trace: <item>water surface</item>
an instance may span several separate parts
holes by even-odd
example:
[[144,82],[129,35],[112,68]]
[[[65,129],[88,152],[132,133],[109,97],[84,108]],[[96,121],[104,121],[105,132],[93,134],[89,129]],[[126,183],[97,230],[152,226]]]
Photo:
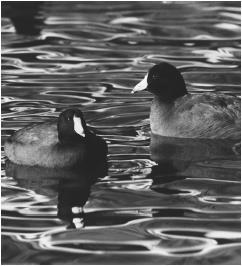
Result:
[[[240,264],[240,169],[239,146],[229,141],[189,141],[169,140],[166,146],[162,140],[158,140],[157,150],[150,152],[149,107],[152,96],[146,92],[130,95],[131,90],[153,64],[164,60],[177,66],[184,75],[190,93],[217,92],[240,96],[240,2],[148,2],[48,2],[29,5],[12,5],[2,2],[2,142],[15,131],[29,124],[54,120],[64,108],[75,107],[82,109],[89,126],[107,141],[109,148],[108,162],[109,168],[108,174],[104,176],[99,171],[95,175],[83,173],[81,177],[72,172],[51,171],[38,168],[18,167],[9,163],[2,151],[2,264]],[[174,164],[161,163],[165,157],[173,160]]]

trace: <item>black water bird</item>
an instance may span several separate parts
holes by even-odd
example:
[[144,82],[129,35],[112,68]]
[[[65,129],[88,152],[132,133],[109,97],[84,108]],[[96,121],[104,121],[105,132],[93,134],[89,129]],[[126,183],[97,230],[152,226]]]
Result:
[[52,122],[48,122],[36,125],[31,125],[16,132],[5,141],[5,152],[10,161],[20,165],[38,166],[50,168],[91,167],[95,167],[98,164],[106,164],[107,148],[107,143],[99,136],[98,136],[88,128],[84,119],[82,112],[78,109],[67,109],[59,115],[58,121]]
[[234,139],[240,139],[241,131],[241,103],[239,97],[213,93],[193,94],[188,93],[183,77],[177,68],[167,62],[163,62],[152,67],[143,80],[134,87],[133,92],[145,90],[150,92],[155,96],[151,105],[150,120],[150,124],[152,133],[162,136],[184,138],[202,138],[223,139],[227,138]]

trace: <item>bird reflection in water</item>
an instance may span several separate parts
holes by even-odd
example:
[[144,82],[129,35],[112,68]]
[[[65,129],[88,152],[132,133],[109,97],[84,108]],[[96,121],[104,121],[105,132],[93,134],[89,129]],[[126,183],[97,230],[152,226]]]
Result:
[[44,17],[41,12],[41,8],[44,2],[38,1],[25,1],[27,2],[19,1],[3,1],[5,2],[1,2],[2,12],[2,16],[5,17],[9,17],[14,25],[15,29],[18,34],[31,35],[39,35],[43,26],[44,22]]
[[[167,137],[159,136],[151,133],[151,141],[150,145],[151,155],[151,159],[158,164],[152,168],[152,173],[148,176],[158,182],[171,182],[172,180],[183,179],[188,176],[200,178],[219,178],[224,179],[226,175],[231,175],[231,171],[235,172],[234,167],[238,169],[236,177],[240,175],[240,140],[228,139],[195,139]],[[234,164],[232,168],[230,164]]]
[[[90,193],[91,187],[96,181],[99,178],[101,178],[107,175],[107,164],[99,164],[99,165],[84,169],[75,168],[70,169],[58,168],[48,168],[29,166],[24,166],[15,164],[7,160],[6,165],[6,175],[12,177],[17,181],[19,186],[33,191],[39,194],[49,197],[54,204],[57,204],[58,209],[57,214],[58,218],[68,223],[68,228],[79,228],[85,226],[85,215],[83,211],[83,207],[87,201]],[[58,202],[56,202],[56,198],[58,198]]]

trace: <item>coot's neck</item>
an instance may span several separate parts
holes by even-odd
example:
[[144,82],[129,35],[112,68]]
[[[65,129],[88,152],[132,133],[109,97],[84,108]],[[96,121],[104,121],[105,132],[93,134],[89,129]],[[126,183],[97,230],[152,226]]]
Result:
[[155,94],[152,102],[154,103],[151,106],[152,111],[155,111],[159,117],[160,116],[166,115],[171,112],[170,111],[175,102],[176,101],[172,101],[164,100],[163,98],[156,95]]
[[83,143],[88,143],[90,140],[92,133],[88,130],[86,130],[85,133],[85,137],[81,136],[75,132],[68,132],[71,134],[63,134],[59,132],[58,135],[59,143],[63,145],[77,145]]
[[71,135],[73,136],[63,135],[59,133],[58,135],[59,143],[62,145],[78,145],[76,144],[81,143],[85,141],[85,138],[80,136],[76,134]]
[[164,96],[165,95],[155,94],[153,92],[154,98],[157,102],[158,101],[164,105],[165,105],[169,106],[174,104],[176,100],[177,100],[188,94],[187,90],[186,89],[181,92],[175,97],[174,96],[170,97],[166,95]]

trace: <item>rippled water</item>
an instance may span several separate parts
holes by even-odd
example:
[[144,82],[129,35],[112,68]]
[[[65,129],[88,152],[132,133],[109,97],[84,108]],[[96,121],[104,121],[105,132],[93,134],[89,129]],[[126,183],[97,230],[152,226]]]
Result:
[[[211,91],[240,96],[240,2],[194,2],[53,2],[21,6],[2,3],[2,142],[16,130],[33,122],[38,123],[56,118],[60,111],[68,107],[77,107],[82,109],[90,127],[107,140],[109,147],[108,163],[110,172],[104,178],[99,172],[90,182],[90,175],[82,173],[81,179],[76,173],[17,166],[5,161],[5,155],[2,151],[2,263],[7,264],[240,264],[240,169],[239,146],[229,141],[208,141],[169,139],[152,139],[155,149],[150,150],[149,109],[152,96],[146,92],[134,95],[130,94],[131,89],[154,63],[164,60],[175,65],[183,72],[190,93],[200,93]],[[174,165],[162,164],[164,157],[172,161]]]

